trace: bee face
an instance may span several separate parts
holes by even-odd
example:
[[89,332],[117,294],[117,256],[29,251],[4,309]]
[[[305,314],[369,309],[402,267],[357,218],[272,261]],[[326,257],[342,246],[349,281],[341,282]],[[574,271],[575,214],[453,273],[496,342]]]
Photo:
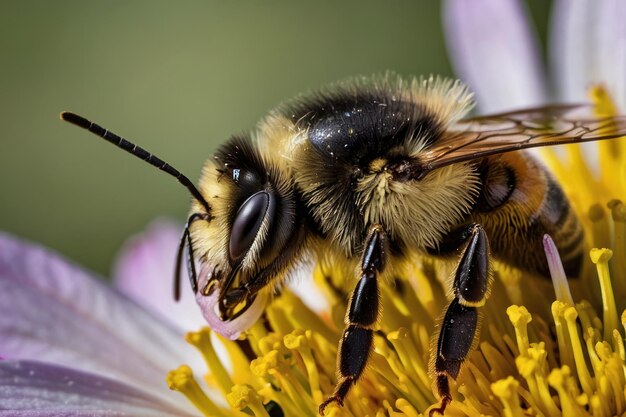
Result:
[[[292,243],[296,227],[296,206],[293,184],[289,177],[270,160],[264,157],[254,140],[249,137],[235,137],[222,146],[215,155],[204,167],[200,187],[212,209],[210,222],[195,222],[190,229],[192,246],[204,268],[198,278],[198,286],[202,296],[211,296],[216,290],[219,298],[219,315],[222,320],[232,320],[246,311],[256,297],[256,287],[273,287],[273,281],[284,267],[280,254],[284,252],[288,242]],[[203,209],[194,202],[192,213]]]

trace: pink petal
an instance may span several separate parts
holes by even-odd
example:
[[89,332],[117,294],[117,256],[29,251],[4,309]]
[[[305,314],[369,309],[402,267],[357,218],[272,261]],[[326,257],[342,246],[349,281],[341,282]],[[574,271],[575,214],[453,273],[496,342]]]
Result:
[[519,1],[511,0],[447,0],[444,9],[444,24],[452,62],[461,79],[467,83],[477,96],[477,101],[481,112],[497,112],[544,104],[547,98],[546,85],[536,35],[530,26],[526,12]]
[[143,416],[147,417],[166,416],[190,416],[183,410],[171,406],[160,399],[128,385],[105,377],[55,365],[31,361],[0,361],[0,410],[0,415],[19,417],[44,416]]
[[175,265],[175,260],[182,231],[182,227],[174,222],[165,220],[158,220],[149,225],[146,231],[134,237],[126,243],[115,265],[113,275],[115,284],[122,292],[148,309],[165,317],[170,321],[175,323],[183,330],[194,330],[206,325],[195,299],[187,278],[187,271],[183,267],[181,301],[175,302],[173,296],[173,281]]
[[0,357],[41,360],[84,370],[115,378],[180,401],[180,397],[167,389],[164,381],[167,371],[185,363],[198,364],[198,355],[185,343],[181,334],[125,297],[109,288],[83,271],[45,249],[16,239],[6,234],[0,234]]

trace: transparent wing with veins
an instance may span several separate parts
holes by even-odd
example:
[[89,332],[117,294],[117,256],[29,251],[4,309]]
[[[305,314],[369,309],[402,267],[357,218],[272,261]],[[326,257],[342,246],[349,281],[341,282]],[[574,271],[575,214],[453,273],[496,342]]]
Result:
[[553,105],[473,118],[460,121],[448,130],[435,144],[420,155],[420,161],[425,172],[451,164],[522,149],[618,138],[626,135],[626,116],[606,117],[593,116],[589,113],[590,105]]

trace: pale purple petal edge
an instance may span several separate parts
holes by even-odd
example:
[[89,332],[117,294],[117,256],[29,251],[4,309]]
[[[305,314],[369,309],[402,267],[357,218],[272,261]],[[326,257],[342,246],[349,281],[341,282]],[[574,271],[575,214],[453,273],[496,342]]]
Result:
[[206,325],[188,282],[186,269],[182,271],[182,278],[181,298],[177,303],[173,297],[173,281],[175,265],[175,260],[182,231],[182,226],[173,221],[165,219],[159,219],[152,222],[145,231],[129,239],[124,245],[115,263],[113,275],[115,286],[122,292],[146,308],[162,316],[167,320],[173,322],[183,331],[195,330]]
[[476,93],[478,108],[483,112],[496,112],[544,104],[548,98],[544,69],[539,53],[537,37],[529,21],[526,11],[520,2],[515,0],[447,0],[444,4],[443,16],[447,42],[453,64],[459,77]]
[[60,366],[34,361],[0,361],[0,406],[2,410],[10,411],[12,416],[25,416],[42,415],[40,411],[45,411],[46,415],[82,416],[95,415],[131,415],[151,417],[176,415],[180,416],[189,415],[180,410],[172,407],[160,399],[124,383],[105,377]]

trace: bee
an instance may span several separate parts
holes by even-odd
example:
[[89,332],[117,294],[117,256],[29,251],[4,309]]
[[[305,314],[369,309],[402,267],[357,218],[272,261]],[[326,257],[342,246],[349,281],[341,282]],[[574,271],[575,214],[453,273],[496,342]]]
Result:
[[416,253],[458,257],[452,286],[453,296],[445,312],[434,352],[434,384],[442,405],[432,411],[442,413],[451,399],[449,378],[456,379],[478,332],[478,311],[490,293],[491,256],[537,275],[550,276],[542,248],[542,236],[550,234],[560,251],[568,277],[578,275],[583,257],[584,232],[562,189],[545,167],[523,149],[615,138],[626,135],[626,119],[575,116],[585,105],[556,105],[464,119],[473,106],[472,95],[461,82],[435,77],[405,80],[389,74],[383,77],[353,79],[285,103],[263,119],[254,133],[230,137],[205,164],[197,187],[176,169],[145,150],[76,114],[64,112],[60,118],[86,129],[175,177],[192,194],[191,210],[180,241],[175,272],[175,297],[179,298],[182,263],[186,246],[190,283],[205,317],[213,329],[234,338],[256,321],[273,290],[282,284],[302,259],[333,259],[355,274],[356,283],[347,308],[344,333],[339,342],[336,389],[318,408],[321,415],[329,403],[342,403],[363,372],[373,345],[373,328],[380,315],[379,281],[392,277],[394,265]]

